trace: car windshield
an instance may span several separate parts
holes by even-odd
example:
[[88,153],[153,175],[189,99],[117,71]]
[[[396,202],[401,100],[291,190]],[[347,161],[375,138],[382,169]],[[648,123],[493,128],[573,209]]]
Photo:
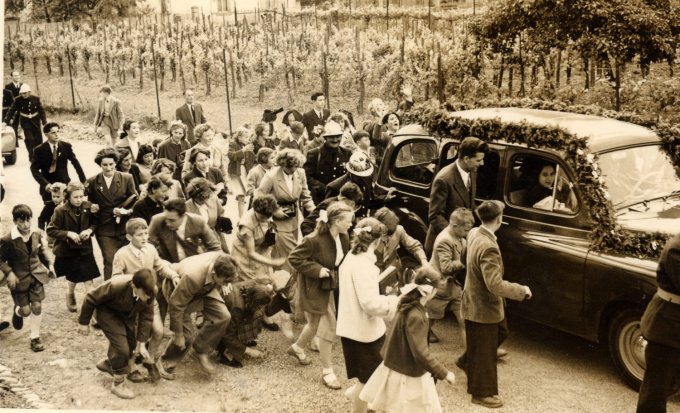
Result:
[[666,196],[680,190],[680,181],[670,160],[659,145],[644,146],[628,148],[600,154],[599,159],[599,164],[606,183],[607,188],[614,206],[619,208],[629,206],[644,201]]

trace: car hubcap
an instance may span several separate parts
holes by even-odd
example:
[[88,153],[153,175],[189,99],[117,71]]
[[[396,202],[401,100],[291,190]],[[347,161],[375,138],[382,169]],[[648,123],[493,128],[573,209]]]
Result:
[[639,321],[632,321],[624,325],[619,336],[619,348],[622,361],[628,372],[641,381],[643,378],[646,365],[644,355],[647,342],[642,335]]

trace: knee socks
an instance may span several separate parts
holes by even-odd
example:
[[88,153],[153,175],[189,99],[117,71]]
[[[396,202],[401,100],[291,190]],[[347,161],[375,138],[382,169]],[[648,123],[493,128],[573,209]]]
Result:
[[40,329],[42,317],[42,313],[38,315],[34,314],[31,314],[29,318],[28,317],[30,328],[30,338],[32,339],[39,338],[40,334]]

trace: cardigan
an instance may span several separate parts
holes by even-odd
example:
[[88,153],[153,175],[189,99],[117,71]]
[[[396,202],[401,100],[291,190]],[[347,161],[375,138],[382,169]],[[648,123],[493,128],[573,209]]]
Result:
[[336,335],[360,342],[369,343],[376,341],[385,334],[386,328],[383,318],[393,318],[397,310],[399,297],[380,295],[378,278],[379,270],[376,264],[376,256],[371,252],[366,252],[356,255],[350,251],[345,258],[339,270],[339,298]]
[[395,323],[387,338],[382,351],[385,366],[394,371],[412,377],[419,377],[429,371],[436,379],[444,380],[449,372],[429,351],[428,337],[429,325],[428,317],[425,309],[421,303],[418,301],[406,304],[401,303]]
[[56,208],[47,227],[46,232],[49,237],[54,239],[53,252],[56,257],[75,257],[87,255],[93,252],[92,236],[86,240],[81,242],[81,247],[76,249],[69,247],[67,239],[67,233],[71,231],[79,234],[86,229],[92,230],[93,234],[96,228],[95,224],[96,220],[95,215],[90,212],[91,204],[87,201],[82,203],[80,208],[76,208],[68,202],[61,205]]
[[[335,266],[336,256],[336,244],[334,238],[328,233],[320,234],[314,232],[302,239],[301,243],[297,245],[289,255],[288,260],[292,268],[298,272],[298,284],[299,304],[302,310],[315,314],[324,314],[327,310],[331,291],[321,290],[321,280],[318,274],[323,267],[333,271]],[[347,234],[340,234],[340,240],[343,247],[343,254],[349,250],[349,238]]]
[[117,251],[114,256],[112,266],[112,276],[127,274],[132,274],[141,269],[145,268],[152,269],[156,272],[160,279],[165,278],[171,279],[175,272],[170,269],[170,264],[168,261],[161,259],[156,248],[151,244],[147,243],[140,249],[135,247],[131,244],[127,244]]

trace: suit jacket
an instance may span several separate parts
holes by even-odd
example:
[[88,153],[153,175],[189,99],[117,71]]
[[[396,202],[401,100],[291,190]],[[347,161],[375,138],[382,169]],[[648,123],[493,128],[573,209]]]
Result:
[[457,271],[461,271],[464,267],[466,262],[465,255],[467,242],[465,238],[459,239],[447,228],[438,235],[435,241],[430,262],[433,268],[440,272],[445,277],[454,276]]
[[144,219],[149,224],[154,215],[158,214],[163,212],[164,210],[162,202],[157,202],[153,200],[150,197],[146,196],[140,199],[134,204],[132,213],[131,218],[135,217]]
[[407,233],[403,226],[397,225],[395,232],[390,236],[385,235],[378,244],[375,249],[375,254],[377,259],[376,264],[382,271],[390,265],[394,265],[400,270],[401,266],[399,257],[397,251],[400,246],[405,248],[412,256],[422,262],[426,262],[427,259],[421,243],[417,240],[409,235]]
[[[200,216],[190,213],[186,213],[186,218],[185,237],[181,244],[188,258],[208,251],[221,251],[221,247],[220,243],[216,238],[213,231],[209,228],[205,220]],[[169,229],[165,224],[165,218],[163,213],[152,217],[149,227],[149,241],[156,246],[161,258],[173,263],[179,262],[179,258],[177,252],[177,247],[178,237],[175,231]]]
[[258,188],[264,176],[268,171],[258,164],[249,171],[246,178],[247,184],[246,191],[246,195],[252,195],[254,191]]
[[504,269],[501,254],[495,237],[490,231],[483,227],[472,228],[468,236],[467,268],[461,308],[464,319],[479,323],[493,324],[501,322],[505,318],[504,309],[504,297],[519,301],[524,299],[526,292],[524,286],[503,280]]
[[250,171],[252,167],[256,164],[255,151],[244,151],[243,149],[244,145],[235,140],[230,142],[227,154],[229,160],[228,169],[228,173],[230,177],[241,177],[241,165],[245,167],[246,171]]
[[[195,167],[189,172],[182,177],[183,181],[185,185],[188,185],[191,180],[198,177],[206,179],[212,183],[215,184],[225,183],[224,177],[219,169],[211,166],[205,174],[199,170]],[[225,187],[226,190],[226,184]]]
[[49,271],[47,267],[54,261],[49,251],[46,240],[43,239],[41,232],[37,231],[32,232],[30,236],[30,240],[32,248],[30,254],[23,239],[16,228],[14,228],[0,240],[0,271],[6,274],[13,272],[19,280],[17,287],[20,290],[26,290],[31,282],[31,274],[41,283],[46,285],[49,281]]
[[[332,236],[327,233],[320,235],[315,232],[302,239],[301,243],[296,246],[288,257],[289,263],[298,273],[298,285],[299,303],[302,310],[317,314],[324,314],[327,310],[330,297],[330,291],[322,290],[319,275],[321,268],[334,269],[336,258],[336,245]],[[343,256],[349,249],[349,237],[345,234],[341,234],[340,239],[343,249]]]
[[35,147],[33,160],[30,167],[34,179],[38,182],[43,199],[50,200],[50,194],[44,190],[46,186],[56,182],[69,183],[70,179],[68,171],[68,162],[71,162],[76,171],[80,182],[85,182],[86,178],[83,169],[76,156],[70,143],[62,141],[57,142],[57,151],[56,170],[52,173],[49,172],[53,157],[52,146],[47,141]]
[[225,302],[213,278],[213,269],[214,261],[224,253],[220,252],[209,252],[202,254],[189,257],[176,264],[171,266],[181,277],[180,281],[168,299],[169,306],[168,313],[170,317],[170,329],[176,334],[183,334],[183,325],[185,312],[189,306],[193,301],[207,297],[223,302]]
[[310,140],[315,136],[313,131],[315,126],[319,125],[324,126],[326,122],[330,116],[330,111],[324,108],[322,111],[322,118],[319,118],[315,111],[313,109],[309,111],[304,113],[302,117],[302,121],[307,131],[307,135]]
[[117,334],[126,335],[126,329],[130,331],[136,331],[136,341],[141,342],[149,341],[154,314],[154,305],[155,299],[151,299],[147,302],[135,298],[133,294],[132,275],[126,274],[114,277],[89,292],[84,299],[79,316],[79,324],[88,325],[95,310],[97,310],[97,322],[103,331]]
[[[297,209],[299,205],[309,212],[313,211],[315,206],[310,194],[308,187],[305,173],[302,168],[298,168],[293,174],[293,180],[292,193],[289,189],[285,179],[282,167],[274,167],[265,174],[260,185],[254,192],[254,198],[268,194],[272,194],[280,205],[294,204]],[[297,217],[281,220],[276,220],[277,229],[286,232],[296,232],[299,225],[298,221]]]
[[67,243],[67,234],[69,231],[79,233],[87,229],[96,230],[95,215],[90,212],[91,203],[85,201],[80,208],[76,208],[67,202],[57,207],[46,229],[48,236],[54,239],[53,252],[58,257],[76,257],[82,255],[92,254],[93,249],[92,238],[82,242],[83,248],[73,249]]
[[15,98],[20,95],[19,94],[21,85],[23,85],[23,83],[20,83],[18,87],[12,82],[11,82],[6,85],[5,84],[5,89],[9,90],[12,94],[13,97]]
[[[109,113],[114,129],[120,130],[124,122],[124,115],[120,106],[120,101],[116,98],[110,95],[110,108]],[[105,101],[102,97],[98,101],[97,111],[95,117],[95,125],[100,126],[104,116],[104,109]]]
[[86,191],[89,201],[99,205],[99,210],[96,215],[96,231],[97,235],[111,236],[116,236],[125,234],[125,225],[127,221],[128,217],[122,217],[118,223],[113,215],[113,209],[123,207],[129,209],[133,207],[134,203],[137,198],[138,194],[135,188],[133,177],[129,174],[115,171],[110,188],[107,188],[102,172],[87,180],[86,187]]
[[187,104],[184,104],[176,109],[175,118],[180,121],[187,126],[187,138],[193,147],[196,142],[194,135],[194,129],[197,125],[202,124],[207,122],[203,114],[202,107],[199,103],[193,103],[194,113],[194,117],[191,116],[191,113]]
[[[680,337],[677,333],[680,329],[680,304],[666,301],[655,295],[649,304],[641,320],[642,333],[647,340],[673,348],[680,349]],[[676,236],[667,242],[661,254],[657,270],[657,281],[660,288],[672,294],[680,295],[680,234]]]
[[457,161],[441,169],[435,177],[431,191],[428,216],[429,222],[429,226],[425,244],[425,252],[432,252],[432,247],[437,236],[448,224],[450,214],[458,207],[464,207],[472,210],[474,206],[474,201],[476,193],[476,173],[470,173],[471,185],[471,190],[467,189],[458,169]]

